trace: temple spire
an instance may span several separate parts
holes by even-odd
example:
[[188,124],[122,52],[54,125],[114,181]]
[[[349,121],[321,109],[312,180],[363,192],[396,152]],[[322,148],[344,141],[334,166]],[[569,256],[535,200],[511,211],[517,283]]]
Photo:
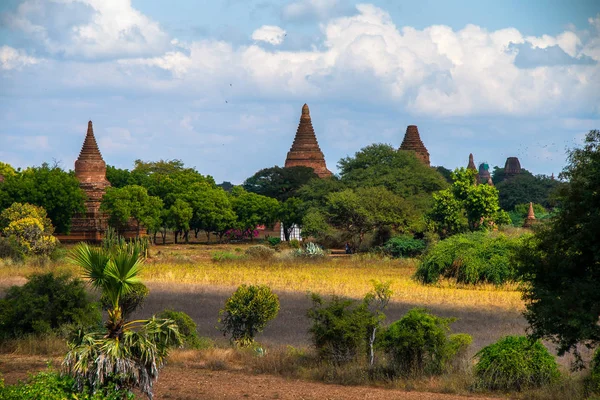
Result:
[[426,148],[421,140],[418,129],[416,125],[409,125],[406,130],[406,132],[402,143],[399,149],[401,151],[414,151],[418,159],[419,159],[429,166],[430,165],[429,154]]
[[81,150],[79,155],[78,160],[103,160],[97,143],[93,132],[93,128],[92,121],[89,121],[86,136]]
[[534,212],[533,205],[532,201],[531,203],[530,201],[529,206],[528,214],[524,222],[523,226],[526,227],[531,227],[535,221],[536,219]]
[[285,163],[286,168],[297,166],[304,166],[312,168],[319,177],[328,177],[333,174],[327,169],[324,156],[319,146],[312,124],[309,108],[307,104],[303,104],[300,120],[294,140],[290,150],[287,155]]
[[474,162],[474,158],[472,153],[470,153],[469,156],[469,160],[468,164],[467,169],[471,169],[477,171],[477,170],[476,166]]

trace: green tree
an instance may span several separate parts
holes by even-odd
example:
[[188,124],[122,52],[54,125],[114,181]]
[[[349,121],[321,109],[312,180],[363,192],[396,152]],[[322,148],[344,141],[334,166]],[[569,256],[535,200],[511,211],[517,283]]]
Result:
[[259,171],[251,177],[245,180],[242,186],[249,192],[255,193],[274,198],[282,202],[291,197],[295,197],[298,189],[312,179],[318,178],[313,169],[309,167],[300,166],[285,168],[275,166],[270,168],[266,168]]
[[132,185],[121,188],[108,188],[102,199],[101,210],[109,214],[109,224],[121,233],[128,225],[130,219],[135,220],[137,228],[138,237],[142,226],[151,227],[156,230],[160,225],[161,212],[163,205],[162,201],[158,198],[154,196],[149,196],[146,189],[140,186],[135,185]]
[[176,244],[179,235],[182,235],[187,243],[189,239],[190,223],[193,216],[193,209],[188,203],[180,199],[176,199],[175,201],[168,210],[167,220],[170,227],[174,230],[175,234],[174,240]]
[[8,207],[15,202],[22,203],[27,203],[42,207],[45,209],[57,232],[62,233],[69,233],[71,226],[71,220],[74,214],[85,211],[84,203],[85,195],[79,186],[79,182],[73,172],[65,172],[56,165],[51,167],[46,163],[39,167],[32,167],[20,172],[6,175],[0,191],[0,211]]
[[133,179],[129,170],[125,169],[120,169],[111,165],[107,165],[106,174],[106,178],[110,183],[113,188],[121,188],[125,186],[134,184],[135,183]]
[[252,231],[259,225],[273,225],[277,217],[277,212],[279,208],[279,204],[276,199],[260,195],[253,193],[247,192],[241,188],[236,191],[234,187],[232,201],[233,210],[236,214],[239,227],[244,231],[248,232]]
[[110,305],[107,311],[108,317],[102,330],[83,332],[73,341],[69,343],[70,349],[63,362],[69,374],[75,378],[80,389],[88,385],[96,392],[112,384],[128,390],[138,388],[151,399],[153,385],[171,347],[181,345],[182,341],[176,324],[173,320],[152,318],[147,320],[128,321],[124,319],[121,298],[134,290],[140,282],[139,276],[143,261],[135,245],[113,253],[99,248],[91,248],[85,244],[80,244],[75,249],[72,256],[73,262],[82,268],[84,279],[88,280],[93,288],[101,290]]
[[219,236],[219,240],[222,240],[223,236],[227,230],[234,228],[236,223],[236,215],[234,211],[229,197],[225,191],[219,187],[215,188],[204,185],[197,190],[188,192],[185,197],[188,202],[192,205],[193,210],[192,227],[195,231],[196,238],[199,231],[203,230],[207,237],[207,241],[210,241],[210,234],[214,233]]
[[295,225],[301,227],[305,212],[305,204],[299,199],[294,197],[290,197],[281,204],[278,212],[279,220],[283,226],[285,240],[289,242],[290,235]]
[[[516,205],[526,203],[533,202],[541,205],[546,208],[553,208],[556,204],[556,200],[554,197],[555,190],[561,185],[561,182],[544,175],[539,175],[535,176],[528,171],[523,169],[521,174],[500,181],[495,185],[499,192],[499,203],[502,208],[507,211],[512,211]],[[496,178],[502,176],[501,169],[496,169],[493,174]]]
[[558,344],[559,355],[572,350],[577,354],[577,343],[593,346],[600,344],[600,291],[597,286],[600,281],[600,244],[598,227],[600,223],[600,198],[598,190],[600,186],[600,131],[592,130],[586,136],[584,146],[570,151],[567,165],[560,176],[569,182],[559,188],[558,197],[560,208],[548,224],[544,224],[536,233],[529,246],[520,253],[524,286],[524,298],[526,302],[525,316],[530,325],[532,337],[550,339]]

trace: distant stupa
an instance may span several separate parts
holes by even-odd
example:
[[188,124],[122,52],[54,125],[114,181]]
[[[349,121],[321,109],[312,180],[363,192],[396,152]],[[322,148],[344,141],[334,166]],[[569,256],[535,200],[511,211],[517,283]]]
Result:
[[414,151],[418,159],[422,160],[426,165],[430,166],[429,154],[426,148],[421,140],[418,129],[416,125],[409,125],[406,130],[405,136],[399,149],[401,151]]
[[474,158],[472,153],[470,153],[469,156],[469,161],[467,167],[467,169],[469,169],[477,171],[477,170],[476,166],[474,162]]
[[486,163],[481,163],[479,167],[478,174],[478,179],[479,183],[486,183],[491,186],[493,186],[493,184],[489,170],[489,165]]
[[517,175],[521,173],[521,166],[518,158],[516,157],[508,157],[505,163],[505,170],[504,172],[506,177],[509,177]]
[[531,227],[535,222],[536,218],[534,213],[533,204],[531,201],[529,204],[529,207],[528,214],[524,222],[523,227]]
[[285,163],[286,168],[298,166],[304,166],[312,168],[317,175],[321,178],[329,177],[333,174],[327,169],[324,155],[319,146],[312,123],[308,105],[304,104],[302,108],[302,112],[300,120],[294,140],[290,150],[287,155]]

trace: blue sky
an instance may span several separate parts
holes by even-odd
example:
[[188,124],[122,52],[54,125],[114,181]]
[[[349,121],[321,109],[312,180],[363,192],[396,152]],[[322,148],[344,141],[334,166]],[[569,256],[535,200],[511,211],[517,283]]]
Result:
[[130,169],[134,160],[179,159],[220,181],[240,183],[259,169],[283,164],[295,133],[303,104],[308,102],[319,142],[331,170],[335,171],[338,160],[373,142],[400,144],[407,125],[417,124],[433,164],[453,168],[466,165],[471,151],[477,163],[503,166],[506,156],[519,156],[523,167],[540,174],[559,173],[565,163],[565,149],[579,144],[587,131],[600,128],[600,2],[590,0],[562,1],[404,1],[384,0],[360,3],[343,0],[237,0],[207,1],[175,0],[9,0],[0,3],[0,160],[21,168],[56,160],[69,170],[77,156],[90,118],[106,163]]

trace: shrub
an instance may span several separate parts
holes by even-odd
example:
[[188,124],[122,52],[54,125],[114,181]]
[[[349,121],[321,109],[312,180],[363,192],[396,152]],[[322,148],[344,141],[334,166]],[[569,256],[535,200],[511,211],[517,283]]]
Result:
[[8,289],[5,297],[0,300],[0,337],[18,337],[22,335],[32,333],[36,334],[47,333],[58,328],[63,325],[70,324],[79,327],[87,327],[98,324],[102,318],[95,303],[90,302],[83,283],[79,279],[64,275],[55,275],[51,273],[46,274],[32,275],[27,283],[21,287],[13,286]]
[[79,393],[75,388],[76,384],[74,379],[66,375],[62,375],[50,369],[30,376],[27,382],[23,382],[10,386],[4,386],[0,385],[0,398],[4,400],[39,400],[37,399],[52,400],[77,399],[84,400],[111,400],[134,399],[134,394],[125,390],[117,390],[114,386],[105,388],[92,394],[88,389],[83,393]]
[[354,360],[361,354],[367,355],[367,337],[371,327],[376,323],[375,316],[369,311],[367,302],[360,302],[335,296],[327,303],[318,295],[313,293],[311,297],[313,305],[306,314],[312,321],[312,325],[309,331],[312,337],[312,341],[320,358],[335,364],[340,364]]
[[[226,251],[216,251],[211,255],[211,260],[214,262],[232,261],[239,260],[245,258],[245,256],[241,254],[237,254]],[[236,251],[238,250],[237,248]]]
[[495,343],[485,347],[475,355],[480,359],[475,366],[476,387],[491,390],[519,390],[526,388],[538,387],[553,382],[559,377],[559,373],[556,361],[540,341],[532,341],[524,336],[507,336]]
[[184,347],[194,349],[206,348],[206,342],[200,338],[197,332],[197,325],[189,315],[181,311],[166,310],[157,315],[160,318],[173,320],[176,324],[183,339]]
[[272,246],[276,246],[281,243],[281,239],[278,237],[269,237],[265,240]]
[[[121,296],[119,303],[121,307],[123,318],[127,318],[135,311],[142,308],[144,302],[149,293],[149,289],[141,282],[133,285],[131,291]],[[100,299],[100,301],[103,310],[108,310],[111,306],[110,300],[107,294],[103,293]]]
[[517,266],[514,260],[518,249],[522,246],[525,238],[530,235],[514,236],[483,232],[474,232],[454,236],[436,243],[425,255],[415,274],[415,278],[424,283],[436,283],[441,277],[453,279],[461,283],[473,284],[485,282],[498,285],[510,281],[517,280]]
[[26,203],[14,203],[0,213],[0,228],[5,237],[12,237],[18,242],[19,246],[25,254],[31,254],[46,255],[50,254],[58,242],[52,234],[54,230],[50,220],[47,216],[46,212],[43,208]]
[[590,374],[586,381],[587,390],[593,393],[600,393],[600,347],[595,352],[590,363]]
[[262,245],[255,245],[247,248],[245,252],[246,256],[253,259],[268,260],[272,258],[275,254],[275,250],[266,246]]
[[295,257],[316,258],[321,258],[325,256],[323,249],[314,243],[310,242],[305,244],[304,248],[299,248],[293,253]]
[[232,342],[240,346],[250,346],[254,341],[255,335],[263,330],[268,322],[277,316],[279,309],[279,300],[276,294],[273,293],[269,287],[262,285],[241,285],[226,302],[224,309],[220,310],[221,317],[219,321],[222,325],[221,331],[225,335],[229,334]]
[[9,258],[15,261],[20,261],[24,260],[25,256],[25,251],[21,245],[18,242],[14,236],[7,237],[0,237],[0,258]]
[[292,239],[288,241],[288,243],[289,247],[294,249],[298,249],[302,246],[300,246],[300,241],[297,239]]
[[442,318],[429,313],[423,309],[416,308],[409,311],[404,317],[390,325],[383,334],[382,347],[391,359],[393,369],[398,373],[405,376],[438,375],[448,370],[453,359],[463,353],[470,344],[472,340],[470,336],[465,334],[455,335],[448,337],[449,330],[449,324],[455,320],[454,318]]
[[389,254],[396,258],[401,257],[414,257],[422,253],[426,246],[425,241],[421,239],[416,239],[409,235],[403,235],[399,236],[393,237],[386,242],[384,246],[384,251]]

